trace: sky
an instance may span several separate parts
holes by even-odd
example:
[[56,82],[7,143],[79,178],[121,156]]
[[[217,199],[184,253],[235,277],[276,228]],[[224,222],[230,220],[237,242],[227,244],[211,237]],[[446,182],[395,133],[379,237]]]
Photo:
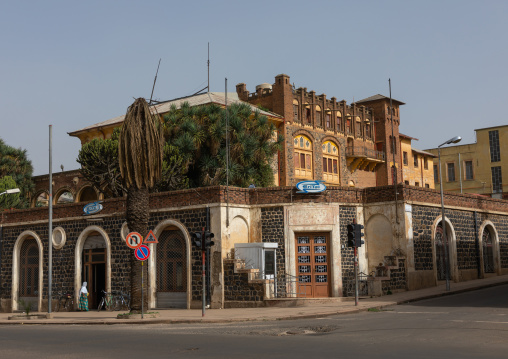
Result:
[[457,134],[463,137],[462,144],[475,142],[475,129],[507,124],[505,107],[508,93],[508,45],[508,1],[485,0],[397,1],[362,0],[352,1],[277,1],[208,1],[107,1],[3,1],[0,16],[0,137],[11,147],[26,149],[36,176],[49,173],[49,126],[52,126],[52,172],[78,169],[77,156],[81,145],[79,139],[67,134],[85,127],[123,114],[136,97],[149,98],[159,58],[161,62],[153,97],[160,101],[191,95],[207,85],[207,47],[210,42],[210,91],[224,92],[226,77],[229,92],[234,92],[236,84],[243,82],[252,93],[259,83],[273,83],[276,75],[286,73],[294,85],[350,103],[376,94],[389,95],[388,78],[392,84],[392,97],[407,104],[400,109],[401,121],[400,132],[419,139],[412,146],[418,149],[434,148]]

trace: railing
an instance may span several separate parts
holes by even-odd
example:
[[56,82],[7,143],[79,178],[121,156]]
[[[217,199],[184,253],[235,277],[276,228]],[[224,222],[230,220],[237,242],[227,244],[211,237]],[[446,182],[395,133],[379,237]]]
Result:
[[[368,296],[368,281],[369,275],[366,274],[362,272],[358,274],[358,290],[359,296]],[[355,280],[354,275],[350,275],[348,280],[344,280],[344,286],[345,290],[344,291],[347,297],[348,296],[355,296]]]
[[285,298],[306,297],[306,286],[301,284],[305,284],[300,281],[299,277],[288,274],[280,274],[275,277],[265,276],[263,272],[259,271],[255,276],[259,279],[272,279],[270,286],[271,286],[270,291],[274,298]]
[[351,146],[346,148],[346,156],[349,157],[364,157],[371,158],[384,161],[385,160],[385,156],[384,152],[366,148],[366,147],[353,146],[352,148]]

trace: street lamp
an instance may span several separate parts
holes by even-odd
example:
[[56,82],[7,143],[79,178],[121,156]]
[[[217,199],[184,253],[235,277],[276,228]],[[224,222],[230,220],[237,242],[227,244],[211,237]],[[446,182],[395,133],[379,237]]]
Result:
[[20,189],[19,188],[15,188],[13,189],[9,189],[1,193],[0,194],[0,195],[9,194],[19,193],[20,191]]
[[446,287],[446,291],[450,291],[449,268],[448,246],[448,242],[446,232],[446,227],[444,205],[443,188],[443,184],[441,167],[441,163],[440,148],[445,145],[449,144],[453,144],[457,143],[461,141],[461,136],[456,136],[449,140],[438,146],[439,171],[440,179],[440,189],[441,201],[442,221],[441,221],[443,233],[443,238],[445,257],[445,271]]

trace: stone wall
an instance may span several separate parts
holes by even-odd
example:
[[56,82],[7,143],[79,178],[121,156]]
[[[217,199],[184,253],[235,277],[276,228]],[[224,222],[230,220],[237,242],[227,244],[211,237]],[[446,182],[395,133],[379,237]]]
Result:
[[406,267],[405,263],[405,259],[399,257],[398,262],[398,269],[390,269],[390,280],[382,281],[382,291],[384,295],[388,294],[391,292],[401,291],[406,290],[407,286]]
[[226,259],[224,262],[224,301],[244,301],[248,302],[257,301],[262,301],[264,296],[264,289],[262,283],[248,283],[248,273],[235,273],[234,267],[235,265],[235,260],[230,260]]
[[266,207],[261,209],[262,242],[273,243],[277,243],[278,247],[276,252],[277,272],[277,276],[282,276],[286,274],[285,261],[286,254],[285,251],[284,224],[284,212],[283,207]]
[[356,207],[346,207],[342,206],[339,208],[340,224],[340,229],[341,237],[340,241],[342,249],[341,250],[342,277],[343,287],[343,296],[347,296],[347,287],[346,283],[354,280],[354,249],[347,246],[347,225],[351,223],[357,219],[356,214],[357,212]]

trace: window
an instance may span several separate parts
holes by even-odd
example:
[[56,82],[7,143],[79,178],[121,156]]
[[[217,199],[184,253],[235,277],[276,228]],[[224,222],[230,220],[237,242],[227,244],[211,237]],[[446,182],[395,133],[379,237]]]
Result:
[[321,107],[317,105],[316,106],[316,114],[315,125],[318,126],[323,126],[322,120],[322,116]]
[[498,167],[493,167],[491,168],[492,178],[492,189],[493,193],[501,193],[503,192],[501,167],[497,166]]
[[355,125],[356,129],[356,137],[360,137],[362,136],[362,132],[361,119],[358,117],[356,117],[356,121]]
[[330,129],[332,127],[331,122],[331,111],[330,109],[326,109],[326,115],[325,113],[326,119],[326,129]]
[[410,181],[406,180],[403,182],[407,185],[409,185],[409,182]]
[[439,176],[438,165],[433,165],[434,171],[434,181],[435,183],[439,183]]
[[351,119],[349,116],[346,121],[346,133],[348,134],[352,134],[351,123]]
[[414,167],[417,168],[419,167],[418,162],[418,155],[416,154],[414,154]]
[[408,154],[405,150],[403,153],[403,164],[406,166],[408,166]]
[[394,137],[390,136],[390,152],[392,152],[396,154],[397,154],[397,146],[396,139],[394,144]]
[[370,123],[366,123],[365,126],[365,136],[370,139],[372,137],[371,134],[371,128]]
[[311,124],[312,120],[311,119],[311,110],[309,105],[307,104],[305,108],[305,112],[306,120],[307,124]]
[[465,161],[465,179],[468,180],[473,180],[473,163],[470,159],[470,161]]
[[336,144],[330,141],[325,141],[322,146],[323,160],[323,180],[330,183],[339,183],[339,153],[338,148]]
[[499,162],[500,160],[500,152],[499,139],[499,135],[498,130],[493,130],[495,131],[489,131],[489,144],[490,150],[491,162]]
[[420,186],[419,182],[415,182],[415,186],[419,187]]
[[425,184],[425,188],[430,188],[430,185],[429,184]]
[[38,295],[39,275],[39,251],[37,243],[34,238],[24,239],[21,248],[20,256],[19,289],[19,297],[32,297]]
[[295,122],[299,122],[299,104],[297,100],[293,100],[293,115],[294,113],[293,121]]
[[455,181],[455,167],[454,163],[447,163],[447,178],[448,182],[452,182]]
[[295,137],[294,142],[294,155],[295,177],[298,178],[313,178],[312,153],[312,143],[306,136],[300,135]]
[[424,158],[423,161],[424,165],[424,169],[427,170],[428,170],[428,158]]
[[337,111],[336,118],[336,129],[337,131],[341,131],[342,129],[342,123],[341,119],[342,121],[341,112],[339,111]]

